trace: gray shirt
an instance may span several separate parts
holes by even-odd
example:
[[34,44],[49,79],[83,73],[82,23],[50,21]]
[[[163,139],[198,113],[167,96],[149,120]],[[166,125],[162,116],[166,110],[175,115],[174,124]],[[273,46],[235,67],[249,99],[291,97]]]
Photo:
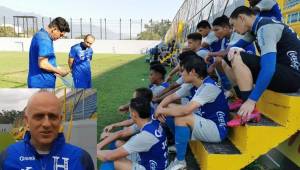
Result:
[[218,39],[215,35],[213,31],[210,31],[207,36],[202,39],[202,42],[207,43],[209,45],[210,45],[214,42],[218,40]]
[[146,131],[143,131],[139,133],[130,138],[122,147],[130,154],[134,153],[145,152],[149,151],[149,149],[159,141],[154,135]]
[[[201,105],[203,105],[207,103],[210,103],[214,102],[218,95],[222,92],[221,89],[214,85],[206,83],[203,83],[196,91],[196,92],[191,101],[193,101],[198,103]],[[182,98],[183,97],[190,96],[191,94],[191,88],[194,86],[191,84],[186,84],[186,83],[182,85],[180,89],[176,91],[176,95]]]

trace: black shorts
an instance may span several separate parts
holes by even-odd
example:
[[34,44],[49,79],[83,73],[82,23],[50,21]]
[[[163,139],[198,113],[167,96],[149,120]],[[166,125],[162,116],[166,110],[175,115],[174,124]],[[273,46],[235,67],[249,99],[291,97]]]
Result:
[[[293,69],[285,65],[280,64],[276,64],[275,72],[269,85],[267,89],[277,92],[284,93],[292,93],[297,92],[300,88],[300,73]],[[247,65],[251,72],[253,78],[253,82],[255,83],[257,79],[258,75],[260,71],[260,57],[253,54],[250,54],[245,52],[241,52],[241,57],[243,62]],[[227,59],[224,60],[227,62],[231,67],[231,65]]]

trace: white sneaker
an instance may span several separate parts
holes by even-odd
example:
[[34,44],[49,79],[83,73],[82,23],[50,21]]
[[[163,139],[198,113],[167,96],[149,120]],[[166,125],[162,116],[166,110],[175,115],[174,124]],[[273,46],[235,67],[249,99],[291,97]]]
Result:
[[175,145],[170,146],[168,148],[168,152],[171,153],[176,153],[176,149]]
[[171,162],[167,169],[168,170],[187,170],[186,161],[184,160],[180,161],[176,159],[178,158],[175,158],[175,160]]

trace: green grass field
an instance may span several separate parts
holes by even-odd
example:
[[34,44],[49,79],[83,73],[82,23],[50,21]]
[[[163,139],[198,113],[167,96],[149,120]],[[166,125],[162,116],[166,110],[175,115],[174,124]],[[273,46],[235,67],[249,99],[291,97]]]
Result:
[[[0,55],[1,66],[0,71],[0,88],[6,88],[27,87],[28,61],[28,53],[26,52],[23,53],[19,52],[1,52]],[[129,55],[107,54],[94,54],[92,64],[92,77],[96,85],[100,75],[117,67],[133,60],[141,56],[142,55]],[[68,53],[57,53],[57,62],[60,67],[67,68]],[[57,79],[56,87],[61,87],[62,85],[61,80]]]
[[1,139],[0,146],[0,152],[4,149],[10,144],[14,143],[14,139],[12,137],[9,133],[0,133],[0,141]]

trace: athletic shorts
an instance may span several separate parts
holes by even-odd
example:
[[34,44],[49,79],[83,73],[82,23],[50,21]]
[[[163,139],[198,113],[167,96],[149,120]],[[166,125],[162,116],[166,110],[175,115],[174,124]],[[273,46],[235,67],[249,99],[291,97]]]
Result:
[[[299,73],[293,69],[285,65],[278,63],[276,63],[276,65],[275,72],[269,85],[267,89],[277,92],[282,93],[292,93],[297,92],[300,88],[300,73]],[[241,57],[243,62],[247,65],[251,72],[253,78],[253,82],[255,83],[258,77],[261,68],[260,67],[260,57],[256,55],[243,52],[241,52]],[[225,60],[230,67],[231,65],[228,60],[229,59],[225,59]]]
[[206,142],[221,142],[220,134],[217,125],[212,120],[206,119],[198,115],[194,114],[193,113],[194,119],[194,127],[192,131],[191,141],[192,140],[198,140]]
[[143,166],[137,163],[133,162],[132,165],[132,170],[145,170],[147,169]]

